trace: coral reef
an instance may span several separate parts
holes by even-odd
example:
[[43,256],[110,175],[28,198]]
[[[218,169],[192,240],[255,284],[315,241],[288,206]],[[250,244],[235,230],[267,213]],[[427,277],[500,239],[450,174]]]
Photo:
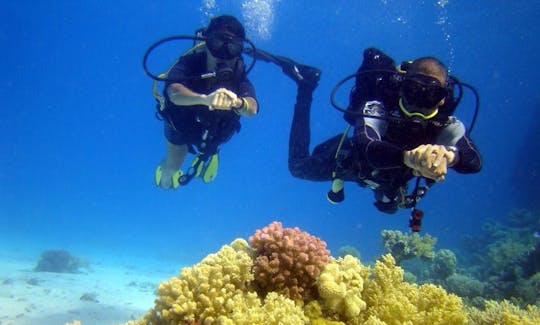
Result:
[[383,244],[388,253],[391,253],[398,265],[404,260],[416,257],[429,260],[433,259],[435,255],[434,249],[437,239],[427,234],[421,236],[417,233],[405,234],[400,231],[394,230],[383,230],[381,233]]
[[307,319],[300,308],[291,300],[276,293],[269,293],[262,302],[252,286],[253,275],[251,271],[253,263],[252,252],[245,240],[237,239],[229,245],[225,245],[215,254],[210,254],[197,265],[183,269],[180,275],[160,284],[157,291],[158,297],[153,310],[149,312],[143,319],[127,323],[132,325],[155,324],[278,324],[282,321],[288,324],[304,324]]
[[535,325],[540,324],[540,308],[537,306],[528,305],[525,309],[521,309],[517,306],[505,300],[499,302],[491,300],[485,300],[484,307],[482,310],[474,307],[467,308],[468,316],[469,324],[482,325],[502,324],[507,325]]
[[346,255],[350,255],[353,257],[360,259],[360,253],[354,246],[346,245],[347,246],[343,246],[338,249],[337,257],[345,257]]
[[244,305],[257,305],[258,299],[250,293],[251,289],[250,284],[254,277],[250,271],[252,264],[251,254],[248,245],[245,241],[237,240],[229,246],[224,246],[215,254],[210,254],[197,265],[182,269],[180,276],[172,278],[158,286],[157,294],[159,298],[156,302],[155,313],[148,315],[148,320],[154,322],[161,321],[171,325],[187,321],[197,321],[203,319],[211,323],[221,315],[227,315],[234,312],[235,305],[241,301]]
[[455,254],[450,250],[446,249],[442,249],[437,251],[433,260],[432,271],[434,278],[440,281],[443,281],[456,272],[457,259]]
[[446,278],[443,284],[443,287],[450,292],[454,293],[462,297],[466,297],[470,299],[474,299],[478,297],[482,296],[484,289],[484,284],[478,280],[468,275],[460,274],[455,273]]
[[[139,320],[131,321],[125,325],[229,324],[252,325],[282,324],[293,325],[310,324],[314,325],[407,324],[538,324],[540,320],[539,307],[529,306],[523,309],[509,302],[486,301],[482,308],[465,306],[461,298],[456,295],[447,293],[441,286],[429,283],[420,285],[403,281],[404,270],[397,265],[392,255],[386,254],[376,261],[374,266],[364,265],[356,258],[349,255],[335,259],[329,256],[327,262],[320,266],[320,274],[313,276],[304,270],[302,275],[310,280],[304,282],[307,286],[315,279],[315,287],[306,289],[314,291],[310,301],[289,298],[290,291],[281,288],[260,287],[256,280],[257,262],[258,252],[265,252],[249,245],[244,239],[238,239],[222,247],[217,253],[209,255],[196,265],[182,269],[179,275],[159,284],[154,308]],[[283,229],[279,223],[273,223],[252,237],[251,241],[275,246],[272,254],[285,248],[288,252],[295,242],[290,236],[297,234],[321,250],[325,247],[295,227],[292,233],[284,231],[282,236],[273,234]],[[453,273],[447,280],[455,278],[459,273]],[[327,255],[315,254],[317,258]],[[452,255],[445,252],[440,256]],[[275,269],[278,275],[281,269]]]
[[85,260],[81,258],[76,257],[72,255],[67,251],[63,250],[48,250],[43,252],[34,270],[40,272],[74,273],[81,271],[79,269],[83,267],[88,267],[89,263]]
[[359,260],[347,254],[344,258],[338,258],[325,266],[317,282],[317,286],[323,308],[333,314],[342,315],[346,319],[350,319],[359,315],[361,311],[366,308],[366,302],[361,299],[361,293],[363,289],[364,279],[368,277],[369,273],[369,268],[361,265]]
[[256,285],[260,292],[277,292],[294,300],[310,300],[316,298],[315,281],[324,265],[330,261],[330,253],[326,248],[326,243],[318,238],[302,231],[298,228],[283,228],[281,222],[274,222],[260,230],[256,230],[255,234],[248,239],[255,252],[256,257],[253,269]]
[[529,304],[540,304],[540,285],[538,280],[540,272],[540,246],[539,239],[534,236],[540,225],[540,211],[514,210],[503,220],[486,222],[483,226],[484,233],[466,237],[463,242],[464,249],[467,253],[463,255],[463,265],[472,276],[485,281],[485,287],[482,295],[484,298],[498,300],[506,299],[522,306]]
[[366,312],[349,324],[465,324],[466,317],[461,299],[453,294],[447,294],[441,287],[430,284],[419,285],[403,282],[403,269],[397,266],[392,256],[388,254],[376,262],[373,272],[373,277],[368,278],[364,285],[362,296],[367,304]]

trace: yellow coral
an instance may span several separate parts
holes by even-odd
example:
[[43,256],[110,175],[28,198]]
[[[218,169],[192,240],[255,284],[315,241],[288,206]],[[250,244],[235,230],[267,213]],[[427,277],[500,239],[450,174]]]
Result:
[[361,293],[363,289],[364,277],[367,277],[369,269],[362,267],[359,260],[347,254],[344,258],[339,258],[325,265],[317,282],[318,291],[322,301],[323,306],[331,312],[336,313],[342,316],[346,319],[352,318],[359,315],[361,311],[366,308],[366,304],[361,298]]
[[210,254],[197,265],[183,269],[180,275],[160,284],[154,310],[150,310],[144,318],[126,323],[130,325],[164,324],[247,325],[301,325],[305,324],[320,325],[385,325],[470,324],[484,324],[525,325],[540,324],[540,308],[530,305],[525,311],[507,302],[488,301],[484,311],[473,308],[464,309],[460,298],[433,284],[419,285],[403,282],[403,272],[390,254],[384,255],[371,267],[362,265],[358,259],[348,256],[331,261],[322,271],[317,283],[320,299],[307,304],[304,309],[290,299],[276,292],[269,292],[263,300],[252,287],[253,276],[252,269],[253,262],[252,251],[245,240],[239,239],[227,246],[223,246],[216,254]]
[[[464,324],[466,319],[461,300],[458,296],[447,294],[442,288],[430,284],[419,286],[403,281],[403,269],[395,265],[395,261],[391,255],[387,254],[377,261],[373,270],[366,266],[362,266],[358,260],[350,256],[333,261],[325,266],[317,283],[321,298],[320,301],[325,310],[331,310],[339,315],[339,318],[349,324]],[[317,315],[310,314],[306,311],[311,320]],[[326,316],[332,316],[331,312]]]
[[491,300],[487,300],[485,303],[485,310],[480,310],[474,307],[470,307],[468,310],[468,318],[470,324],[481,325],[495,324],[508,325],[535,325],[540,324],[540,308],[537,306],[529,305],[523,310],[516,306],[505,300],[501,302]]
[[431,260],[435,255],[434,249],[437,239],[427,234],[421,236],[417,233],[409,234],[405,234],[400,231],[395,230],[383,230],[381,233],[383,244],[387,251],[392,254],[398,264],[400,264],[403,260],[415,257]]
[[283,324],[300,325],[307,324],[308,320],[300,307],[296,305],[292,300],[274,292],[268,294],[262,303],[255,292],[249,292],[245,295],[237,295],[231,299],[231,305],[234,306],[233,311],[227,315],[222,315],[215,319],[206,319],[204,324],[218,324],[223,325],[227,324],[236,325],[278,325]]
[[145,318],[148,322],[163,322],[169,324],[176,324],[188,321],[198,321],[205,324],[224,323],[218,320],[223,315],[229,315],[241,306],[237,306],[238,300],[247,305],[254,305],[253,298],[247,294],[252,291],[251,284],[253,277],[251,272],[252,260],[247,242],[239,238],[228,246],[224,246],[215,254],[210,254],[198,264],[192,267],[187,267],[182,270],[180,275],[160,284],[157,291],[158,296],[153,312],[149,312]]
[[286,324],[297,325],[306,324],[308,320],[300,307],[295,305],[293,301],[276,293],[268,293],[263,303],[251,286],[253,276],[251,269],[253,262],[250,249],[246,241],[238,239],[228,246],[224,246],[215,254],[210,254],[197,265],[182,269],[181,274],[162,283],[158,287],[158,297],[153,310],[149,311],[143,319],[127,323],[127,325],[158,324],[182,324],[192,322],[208,325],[212,324],[229,325]]
[[377,261],[373,272],[376,276],[366,279],[362,296],[367,304],[367,308],[360,316],[353,319],[349,324],[465,324],[466,315],[460,298],[454,295],[448,295],[442,288],[432,285],[417,286],[403,281],[403,270],[396,265],[392,256],[388,254]]
[[309,323],[312,325],[346,325],[346,323],[339,321],[335,320],[331,320],[324,317],[321,307],[318,301],[315,300],[310,302],[304,307],[304,311],[305,315],[309,318]]
[[420,285],[419,290],[418,298],[415,303],[418,312],[414,321],[414,324],[424,324],[428,325],[435,324],[464,324],[466,321],[466,315],[461,298],[453,294],[448,294],[442,287],[431,284]]

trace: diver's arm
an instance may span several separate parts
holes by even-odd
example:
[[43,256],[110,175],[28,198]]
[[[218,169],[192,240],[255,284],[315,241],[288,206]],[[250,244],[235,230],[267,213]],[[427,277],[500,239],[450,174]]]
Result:
[[449,146],[453,146],[458,149],[454,160],[449,167],[450,167],[460,173],[476,173],[480,171],[482,167],[482,160],[479,152],[472,140],[468,138],[464,124],[455,117],[450,117],[449,124],[446,126],[438,137],[437,144]]
[[359,154],[364,157],[370,166],[376,169],[387,169],[403,167],[403,151],[399,146],[380,140],[377,136],[377,132],[369,126],[364,124],[362,128],[356,128],[355,133],[355,142],[358,147]]
[[403,151],[400,147],[388,142],[382,140],[387,128],[387,121],[379,118],[374,118],[366,117],[370,115],[378,117],[383,117],[386,113],[383,104],[377,101],[368,101],[363,106],[362,112],[366,116],[359,118],[356,126],[354,135],[355,139],[355,143],[359,151],[359,154],[364,157],[369,165],[376,169],[382,169],[399,168],[403,166]]
[[208,96],[204,94],[200,94],[193,91],[182,84],[178,83],[171,83],[167,88],[167,94],[172,103],[178,106],[183,106],[202,105],[209,106],[209,100]]
[[256,115],[258,112],[258,104],[254,97],[245,96],[247,97],[238,97],[238,100],[233,107],[237,113],[237,114],[242,115],[246,117],[250,117]]
[[209,94],[209,95],[196,93],[180,83],[174,83],[168,86],[167,91],[169,98],[174,105],[181,106],[205,105],[211,110],[233,110],[240,115],[251,116],[257,113],[257,103],[253,98],[247,97],[239,97],[233,92],[224,88],[220,88]]
[[237,95],[236,95],[238,99],[233,106],[234,109],[237,114],[242,115],[246,117],[250,117],[258,114],[259,108],[258,103],[256,99],[255,89],[252,83],[246,77],[240,84],[239,91]]
[[457,156],[457,161],[451,167],[455,170],[460,173],[476,173],[480,171],[482,167],[482,159],[480,154],[474,143],[465,135],[457,142],[456,147],[458,151]]

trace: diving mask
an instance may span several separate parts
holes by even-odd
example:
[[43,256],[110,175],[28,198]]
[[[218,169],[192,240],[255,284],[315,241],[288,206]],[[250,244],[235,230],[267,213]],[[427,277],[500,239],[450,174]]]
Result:
[[423,108],[409,105],[405,105],[403,102],[403,98],[399,98],[399,106],[401,110],[407,117],[419,120],[419,121],[423,120],[427,120],[432,118],[437,115],[438,111],[438,107],[434,107],[425,109]]
[[[448,96],[448,89],[440,84],[440,81],[435,78],[424,75],[419,74],[407,77],[403,80],[401,88],[402,95],[408,107],[421,108],[425,110],[434,110],[441,101]],[[425,112],[418,112],[422,115],[426,116]]]
[[211,32],[206,38],[206,45],[211,54],[215,57],[221,59],[225,60],[229,60],[234,58],[240,56],[243,49],[243,39],[232,34],[227,32],[215,31],[217,32]]

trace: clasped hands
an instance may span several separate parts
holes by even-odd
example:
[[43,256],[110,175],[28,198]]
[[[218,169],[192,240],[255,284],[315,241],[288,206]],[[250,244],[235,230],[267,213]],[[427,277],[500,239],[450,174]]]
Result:
[[239,107],[243,104],[242,99],[233,92],[224,88],[220,88],[205,96],[206,104],[210,110],[230,110],[235,107]]
[[457,149],[453,147],[449,147],[441,145],[434,145],[428,144],[426,145],[421,145],[413,149],[404,152],[404,164],[412,169],[413,169],[413,174],[417,176],[421,176],[432,179],[438,182],[444,181],[448,167],[454,165],[457,155]]

